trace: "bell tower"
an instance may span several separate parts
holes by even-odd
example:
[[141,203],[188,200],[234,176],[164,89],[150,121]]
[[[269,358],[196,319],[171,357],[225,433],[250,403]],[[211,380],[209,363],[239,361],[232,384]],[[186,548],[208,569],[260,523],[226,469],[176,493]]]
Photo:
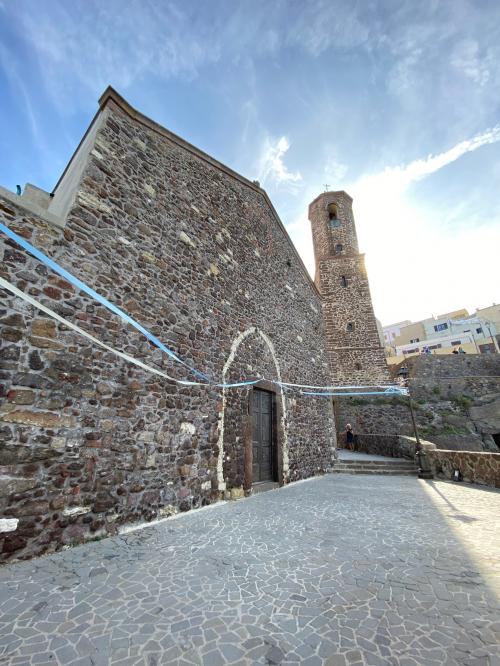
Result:
[[327,341],[327,350],[332,376],[334,382],[371,384],[387,381],[389,376],[384,350],[379,338],[376,321],[373,309],[363,254],[359,250],[352,208],[352,198],[344,191],[322,193],[309,205],[309,218],[311,222],[316,266],[315,282],[322,298]]

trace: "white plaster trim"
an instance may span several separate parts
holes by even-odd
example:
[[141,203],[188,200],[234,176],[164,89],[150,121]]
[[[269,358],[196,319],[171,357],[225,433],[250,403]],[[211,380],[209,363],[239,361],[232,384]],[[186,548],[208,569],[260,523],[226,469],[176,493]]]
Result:
[[[267,345],[271,354],[276,370],[278,381],[282,382],[280,366],[272,341],[265,333],[256,327],[252,326],[237,335],[231,345],[230,352],[223,368],[222,377],[222,383],[226,383],[226,376],[233,362],[240,345],[247,337],[253,334],[258,334]],[[222,410],[219,414],[218,428],[219,432],[218,443],[217,479],[219,491],[224,491],[226,488],[223,472],[224,450],[224,419],[227,397],[227,389],[223,389],[222,402]],[[281,390],[282,414],[281,423],[283,435],[283,475],[287,479],[289,468],[289,459],[288,436],[286,424],[286,405],[284,393]]]
[[10,519],[8,518],[0,518],[0,533],[3,533],[15,531],[18,527],[19,519],[15,518]]
[[90,512],[91,511],[91,507],[87,506],[88,507],[78,506],[72,506],[74,507],[69,507],[64,509],[62,513],[63,513],[64,516],[73,516],[82,515]]
[[22,196],[13,193],[1,186],[0,187],[0,197],[9,202],[25,210],[30,214],[34,215],[50,225],[60,229],[65,227],[65,220],[62,218],[42,208],[34,202],[26,199]]

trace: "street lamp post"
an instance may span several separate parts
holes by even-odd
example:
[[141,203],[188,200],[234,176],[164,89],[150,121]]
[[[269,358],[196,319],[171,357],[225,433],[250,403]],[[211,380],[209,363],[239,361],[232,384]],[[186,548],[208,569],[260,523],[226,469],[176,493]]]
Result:
[[495,340],[491,332],[491,322],[485,320],[484,324],[487,328],[489,333],[490,338],[492,342],[493,348],[493,353],[498,353],[497,345]]
[[431,474],[427,463],[425,451],[421,443],[416,422],[411,394],[409,388],[408,369],[406,366],[402,366],[398,374],[398,375],[403,381],[408,390],[408,403],[413,430],[416,443],[415,450],[415,455],[417,459],[418,469],[418,474],[419,478],[427,479],[432,478],[432,474]]

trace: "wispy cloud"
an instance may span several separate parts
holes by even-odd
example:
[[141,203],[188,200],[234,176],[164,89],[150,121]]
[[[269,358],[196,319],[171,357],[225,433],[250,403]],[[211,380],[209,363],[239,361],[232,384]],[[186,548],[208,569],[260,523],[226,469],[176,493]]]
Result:
[[[41,134],[36,116],[27,87],[18,71],[17,64],[13,62],[6,48],[0,42],[0,68],[5,74],[16,95],[17,99],[20,99],[22,103],[21,105],[28,120],[28,122],[34,141],[44,146],[44,138]],[[2,8],[0,3],[0,10]]]
[[491,74],[490,67],[492,58],[490,53],[487,57],[481,55],[479,45],[477,41],[471,39],[467,39],[460,42],[454,50],[451,57],[451,64],[458,70],[473,81],[481,86],[485,85],[489,82]]
[[274,142],[267,138],[265,139],[261,154],[259,161],[258,179],[262,186],[270,182],[276,184],[287,184],[296,183],[302,180],[302,175],[298,172],[293,173],[289,171],[283,160],[284,156],[290,148],[290,144],[287,137],[283,136]]
[[460,142],[448,150],[439,154],[416,160],[404,166],[388,167],[378,173],[366,175],[352,186],[357,190],[370,191],[371,195],[377,193],[377,199],[383,191],[384,195],[390,192],[393,197],[395,193],[401,194],[411,183],[419,181],[455,161],[467,153],[472,152],[485,145],[496,143],[500,141],[500,124],[486,130],[486,131]]
[[[386,324],[397,320],[429,316],[432,311],[443,311],[465,306],[470,308],[479,307],[482,303],[499,297],[493,293],[498,282],[496,253],[500,239],[500,220],[488,220],[489,225],[470,225],[464,228],[453,219],[453,234],[448,233],[449,225],[442,222],[451,213],[445,206],[430,212],[414,204],[407,195],[412,184],[428,178],[467,154],[489,144],[500,142],[500,126],[495,126],[457,144],[445,151],[395,167],[389,167],[377,172],[365,175],[352,182],[335,181],[335,188],[343,186],[354,199],[354,211],[361,252],[367,252],[367,266],[376,315]],[[318,193],[320,186],[305,182],[301,195],[300,214],[287,225],[287,229],[311,274],[314,270],[314,257],[307,211],[308,204]],[[455,216],[462,220],[468,205],[465,198],[463,205],[455,208]],[[478,294],[476,266],[479,260],[482,290]],[[477,258],[471,265],[471,254]]]
[[9,9],[11,18],[18,23],[25,39],[38,56],[47,87],[62,109],[70,97],[74,105],[77,93],[83,86],[85,94],[101,91],[109,82],[124,91],[133,84],[147,77],[188,79],[196,77],[202,69],[223,59],[228,64],[250,57],[270,57],[285,48],[292,48],[317,58],[327,50],[351,48],[366,43],[369,33],[364,14],[353,4],[328,0],[310,0],[306,3],[275,3],[271,5],[265,0],[228,4],[223,0],[213,0],[209,6],[194,2],[164,2],[160,0],[107,0],[104,4],[94,0],[68,3],[63,0],[51,0],[49,10],[31,2],[14,4]]
[[392,320],[429,316],[430,311],[441,311],[458,307],[478,307],[477,276],[470,263],[471,252],[477,257],[481,256],[481,282],[484,295],[489,290],[486,285],[498,283],[495,274],[497,270],[495,256],[499,238],[498,229],[488,226],[470,225],[464,228],[453,219],[453,234],[449,233],[449,220],[446,225],[443,220],[449,212],[445,206],[430,211],[412,201],[407,195],[411,185],[429,177],[466,155],[487,145],[500,142],[500,126],[496,126],[465,140],[461,141],[448,150],[398,167],[388,167],[380,172],[364,176],[347,187],[354,200],[355,212],[361,249],[367,251],[367,261],[376,311],[385,324]]

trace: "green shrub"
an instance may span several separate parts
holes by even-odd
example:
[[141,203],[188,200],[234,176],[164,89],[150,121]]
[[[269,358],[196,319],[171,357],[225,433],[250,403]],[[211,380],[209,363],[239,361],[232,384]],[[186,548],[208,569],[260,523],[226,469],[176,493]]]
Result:
[[464,410],[468,408],[472,403],[473,402],[471,398],[465,395],[459,395],[452,398],[452,400],[456,406]]

